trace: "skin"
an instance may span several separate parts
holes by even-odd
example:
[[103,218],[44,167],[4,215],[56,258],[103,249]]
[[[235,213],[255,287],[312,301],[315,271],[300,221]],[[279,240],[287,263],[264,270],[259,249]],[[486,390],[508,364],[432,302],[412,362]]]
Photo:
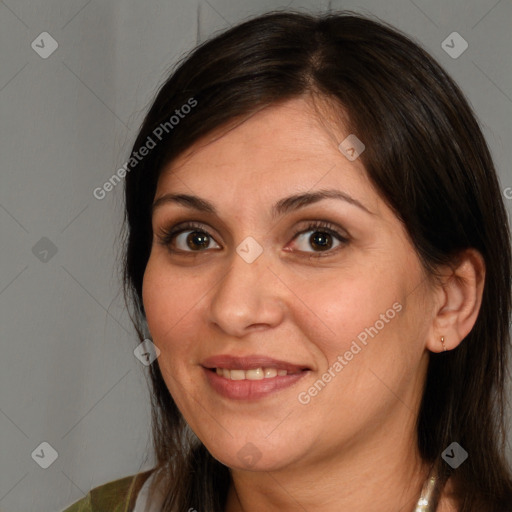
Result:
[[[435,284],[425,272],[402,224],[374,189],[359,158],[350,162],[337,147],[350,133],[326,121],[308,95],[266,108],[230,129],[205,137],[172,163],[160,176],[154,200],[169,192],[195,195],[214,203],[219,215],[200,212],[176,203],[163,203],[153,214],[154,243],[144,276],[143,299],[151,337],[161,352],[158,360],[165,382],[189,425],[213,456],[231,469],[232,480],[226,512],[314,510],[331,511],[413,511],[428,471],[416,448],[415,422],[423,390],[429,353],[443,351],[440,339],[444,335],[447,349],[454,349],[473,327],[480,305],[485,267],[479,254],[470,250],[463,254],[458,267],[442,270],[441,283]],[[311,371],[293,386],[256,401],[237,401],[219,396],[209,385],[200,362],[217,354],[260,354],[311,367]],[[402,308],[357,354],[307,405],[298,402],[298,393],[306,391],[347,351],[360,333],[375,324],[397,302]],[[369,212],[339,199],[324,199],[272,220],[270,206],[284,197],[322,189],[338,189],[361,203]],[[167,247],[158,241],[163,229],[185,221],[196,221],[210,234],[208,247],[191,249],[185,242],[195,227],[178,237]],[[323,253],[310,237],[323,229],[314,228],[301,237],[294,236],[314,220],[328,220],[349,242],[340,243],[332,236],[332,249]],[[248,235],[254,238],[264,251],[253,263],[246,263],[235,250]],[[258,462],[250,466],[237,453],[251,442]],[[444,493],[438,512],[457,510]]]

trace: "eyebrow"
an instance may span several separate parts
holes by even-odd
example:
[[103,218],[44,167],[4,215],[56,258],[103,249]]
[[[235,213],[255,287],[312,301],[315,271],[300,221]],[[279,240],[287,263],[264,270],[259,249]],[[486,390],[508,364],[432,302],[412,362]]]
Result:
[[[333,189],[327,189],[290,196],[282,199],[273,205],[271,212],[273,218],[277,217],[306,206],[326,199],[338,199],[346,202],[361,209],[371,215],[376,215],[365,206],[361,202],[347,194],[339,190]],[[165,204],[172,203],[178,204],[206,213],[217,215],[217,211],[214,205],[208,201],[193,195],[168,193],[162,196],[153,203],[152,208],[152,214],[160,207]]]

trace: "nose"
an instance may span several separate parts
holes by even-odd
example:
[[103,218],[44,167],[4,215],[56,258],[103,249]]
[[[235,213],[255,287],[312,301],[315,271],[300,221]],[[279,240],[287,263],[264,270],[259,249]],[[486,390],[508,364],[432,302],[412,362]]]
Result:
[[269,260],[265,250],[252,264],[245,261],[237,252],[233,251],[233,256],[230,261],[230,266],[225,275],[219,281],[210,297],[210,304],[209,313],[211,322],[231,336],[236,337],[242,337],[252,331],[266,328],[275,327],[281,323],[284,315],[285,304],[281,295],[284,291],[282,283],[269,267]]

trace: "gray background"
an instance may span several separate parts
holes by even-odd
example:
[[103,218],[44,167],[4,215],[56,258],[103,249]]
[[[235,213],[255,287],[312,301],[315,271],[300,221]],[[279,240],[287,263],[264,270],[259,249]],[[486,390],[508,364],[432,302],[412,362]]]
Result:
[[[142,118],[168,69],[180,55],[204,38],[247,17],[273,8],[289,7],[314,11],[345,8],[376,15],[416,38],[460,84],[479,117],[497,165],[509,210],[512,197],[512,135],[511,131],[512,93],[512,6],[510,0],[407,0],[334,2],[227,0],[107,0],[0,0],[0,143],[1,159],[0,213],[1,247],[0,292],[1,357],[0,362],[0,511],[56,511],[81,498],[92,487],[151,467],[147,370],[132,354],[138,342],[123,306],[117,270],[120,253],[119,232],[122,216],[122,184],[100,201],[92,196],[93,189],[102,185],[126,160]],[[459,58],[451,58],[440,45],[455,30],[470,44]],[[38,36],[46,31],[59,43],[56,51],[44,60],[31,46],[32,41],[49,48]],[[46,470],[35,463],[49,456],[49,450],[38,446],[47,441],[59,454]]]

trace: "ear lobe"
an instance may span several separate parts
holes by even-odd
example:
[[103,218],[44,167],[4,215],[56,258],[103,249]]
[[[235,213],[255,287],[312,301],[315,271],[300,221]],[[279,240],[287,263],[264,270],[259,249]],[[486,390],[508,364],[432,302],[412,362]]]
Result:
[[443,344],[447,351],[456,348],[469,333],[475,324],[481,305],[485,279],[485,263],[480,253],[474,249],[467,249],[460,254],[455,268],[448,268],[442,273],[441,282],[438,286],[438,303],[430,333],[427,339],[426,347],[433,352],[440,352],[444,351]]

